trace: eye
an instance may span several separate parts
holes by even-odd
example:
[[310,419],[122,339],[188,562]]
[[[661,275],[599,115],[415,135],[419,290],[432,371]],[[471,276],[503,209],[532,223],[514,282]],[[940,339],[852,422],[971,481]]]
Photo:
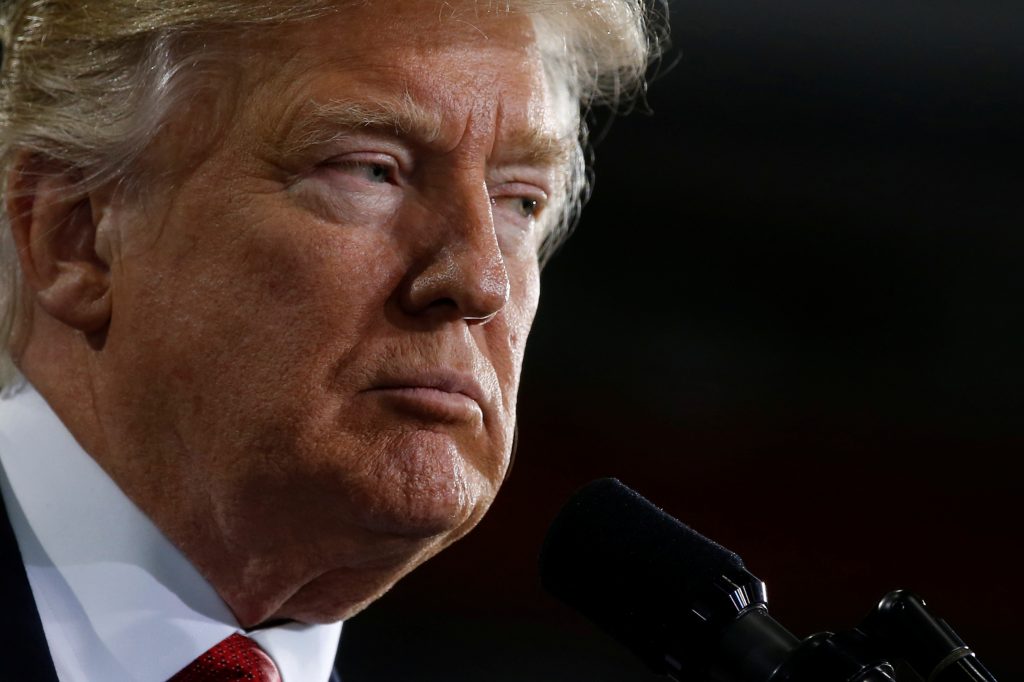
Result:
[[382,164],[363,164],[362,167],[363,172],[371,182],[382,183],[387,182],[390,178],[390,169]]
[[329,165],[332,169],[354,175],[373,184],[384,184],[390,182],[393,177],[393,172],[392,167],[386,164],[372,161],[354,160],[333,161]]
[[371,152],[355,152],[337,156],[323,160],[317,167],[317,171],[336,182],[341,181],[353,189],[359,186],[375,185],[400,184],[399,162],[390,154]]
[[496,188],[491,197],[491,203],[495,210],[500,210],[517,221],[533,221],[539,218],[545,207],[545,202],[541,192],[524,184],[516,183],[516,185]]
[[540,203],[538,200],[531,198],[524,197],[517,200],[517,209],[522,217],[535,218],[540,209]]

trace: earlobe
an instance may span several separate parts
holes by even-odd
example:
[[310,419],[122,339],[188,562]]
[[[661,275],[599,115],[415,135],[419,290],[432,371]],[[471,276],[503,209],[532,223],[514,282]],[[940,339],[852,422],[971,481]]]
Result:
[[97,252],[97,217],[103,213],[94,209],[90,195],[83,193],[81,185],[82,175],[77,169],[55,162],[42,161],[26,153],[17,159],[8,176],[7,209],[26,289],[41,309],[58,321],[88,334],[100,331],[110,323],[110,266]]

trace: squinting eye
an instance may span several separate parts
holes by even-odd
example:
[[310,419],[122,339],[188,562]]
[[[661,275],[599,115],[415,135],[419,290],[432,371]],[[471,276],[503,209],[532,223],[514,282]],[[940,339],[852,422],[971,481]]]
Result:
[[510,196],[506,197],[491,197],[491,204],[496,207],[500,203],[508,209],[512,210],[523,218],[532,219],[537,217],[541,210],[541,203],[539,200],[527,197],[521,197]]
[[385,166],[378,164],[366,165],[366,169],[369,179],[375,182],[387,182],[390,175],[389,169]]
[[330,162],[325,166],[333,170],[356,176],[370,183],[377,184],[385,184],[391,181],[393,174],[391,166],[383,163],[377,163],[371,160],[352,159],[354,160],[342,160]]
[[361,162],[350,162],[341,165],[361,174],[369,181],[375,183],[387,183],[390,178],[390,169],[386,166],[382,164],[367,163]]
[[523,198],[519,199],[518,206],[518,210],[523,217],[535,217],[539,210],[539,202],[535,199],[527,198]]

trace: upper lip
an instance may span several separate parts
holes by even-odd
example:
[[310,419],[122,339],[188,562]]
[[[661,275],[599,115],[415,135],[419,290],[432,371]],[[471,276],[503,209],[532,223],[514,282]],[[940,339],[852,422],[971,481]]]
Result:
[[370,390],[378,390],[402,388],[427,388],[455,394],[463,394],[482,406],[485,401],[485,394],[483,388],[472,374],[450,370],[421,370],[404,373],[391,373],[371,386]]

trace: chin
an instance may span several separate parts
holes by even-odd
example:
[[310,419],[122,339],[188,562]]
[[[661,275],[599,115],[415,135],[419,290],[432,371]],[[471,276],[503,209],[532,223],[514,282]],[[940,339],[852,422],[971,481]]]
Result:
[[482,516],[482,512],[477,512],[478,505],[472,504],[463,497],[451,498],[432,496],[417,498],[403,500],[401,504],[377,506],[360,515],[360,524],[364,529],[376,534],[393,538],[427,541],[456,533],[460,536],[474,525],[477,517]]
[[319,474],[312,492],[305,497],[304,508],[315,511],[305,517],[318,520],[296,530],[309,542],[299,543],[286,563],[272,555],[262,576],[252,576],[254,581],[265,586],[262,605],[237,600],[252,608],[235,609],[248,622],[288,619],[306,623],[328,623],[351,618],[387,592],[403,576],[469,532],[483,516],[493,500],[498,485],[469,462],[476,461],[444,435],[421,432],[392,443],[381,458],[363,460],[377,463],[352,477],[351,467],[336,472],[335,476]]
[[471,529],[487,510],[494,498],[496,487],[467,462],[446,438],[420,438],[414,448],[405,449],[390,462],[383,476],[367,483],[357,495],[359,502],[353,506],[358,525],[374,534],[408,539],[427,540],[448,536],[460,537]]

